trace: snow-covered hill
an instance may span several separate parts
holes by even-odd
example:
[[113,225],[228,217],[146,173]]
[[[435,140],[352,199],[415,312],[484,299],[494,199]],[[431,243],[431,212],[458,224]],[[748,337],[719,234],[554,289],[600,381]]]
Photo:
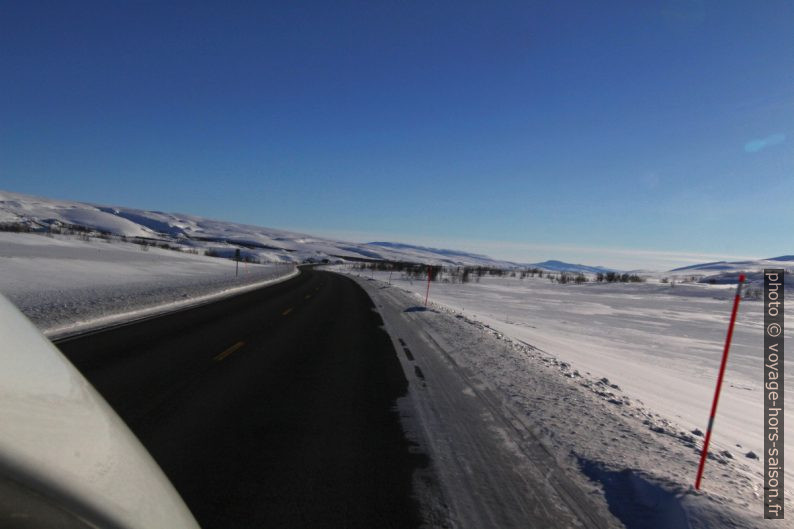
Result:
[[789,271],[794,271],[794,255],[783,256],[764,259],[737,261],[721,261],[698,264],[674,269],[669,272],[674,273],[709,274],[720,273],[757,272],[761,271],[765,268],[783,268]]
[[[289,262],[322,261],[389,260],[449,266],[479,266],[503,268],[535,267],[554,272],[581,272],[587,274],[616,271],[610,268],[550,260],[534,263],[519,263],[496,259],[481,254],[392,242],[357,243],[340,241],[282,230],[200,217],[195,215],[143,210],[37,197],[0,190],[0,226],[17,226],[35,231],[48,231],[52,228],[73,228],[93,230],[133,240],[142,239],[162,242],[186,250],[208,251],[214,255],[231,256],[237,249],[241,249],[243,256],[262,262]],[[794,256],[789,255],[764,260],[704,263],[671,270],[668,275],[707,275],[757,271],[772,267],[794,269]]]
[[[764,269],[785,269],[787,279],[790,274],[794,274],[794,256],[787,255],[774,258],[728,262],[724,261],[712,262],[678,268],[670,271],[669,274],[674,277],[683,278],[691,277],[701,283],[724,284],[736,284],[740,274],[744,274],[746,278],[747,289],[760,294],[764,284]],[[794,283],[789,279],[784,282],[786,290],[794,288]]]
[[564,272],[578,272],[590,274],[604,273],[617,270],[599,266],[590,266],[586,265],[569,263],[556,260],[548,260],[546,261],[532,264],[532,265],[545,270]]
[[378,251],[385,249],[389,251],[399,252],[409,258],[404,260],[415,262],[430,262],[434,260],[440,264],[462,265],[477,266],[495,266],[505,268],[517,267],[522,265],[513,262],[497,260],[485,255],[471,253],[455,250],[434,248],[400,243],[388,242],[371,242],[366,244],[369,246],[378,247]]
[[192,215],[141,210],[123,207],[115,207],[37,197],[17,193],[0,191],[0,225],[17,225],[36,231],[46,231],[52,228],[78,227],[119,236],[161,241],[186,249],[197,249],[219,255],[231,255],[239,247],[245,256],[264,262],[291,262],[371,259],[412,262],[451,266],[479,266],[507,268],[534,266],[547,270],[592,273],[610,271],[604,268],[551,260],[532,264],[522,264],[492,258],[486,255],[393,242],[357,243],[338,241],[287,231],[244,224],[209,219]]
[[0,191],[0,224],[18,226],[36,231],[47,231],[52,228],[78,227],[132,239],[138,238],[160,241],[185,249],[196,249],[220,255],[230,255],[240,247],[244,256],[264,262],[302,262],[306,261],[375,259],[426,263],[439,265],[511,267],[517,264],[471,253],[384,242],[366,243],[342,242],[293,232],[237,223],[209,219],[192,215],[141,210],[123,207],[115,207],[37,197],[10,192]]

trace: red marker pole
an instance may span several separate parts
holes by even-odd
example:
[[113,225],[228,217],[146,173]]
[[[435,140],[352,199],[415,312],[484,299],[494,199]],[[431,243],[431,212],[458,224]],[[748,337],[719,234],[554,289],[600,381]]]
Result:
[[726,367],[730,345],[737,315],[742,288],[745,278],[745,274],[740,274],[738,280],[738,284],[725,343],[723,354],[713,401],[707,430],[699,463],[695,485],[695,490],[700,490],[701,483],[713,426],[717,409],[722,384]]
[[432,267],[428,266],[428,278],[427,283],[426,296],[424,306],[427,307],[430,286],[431,274],[431,268]]

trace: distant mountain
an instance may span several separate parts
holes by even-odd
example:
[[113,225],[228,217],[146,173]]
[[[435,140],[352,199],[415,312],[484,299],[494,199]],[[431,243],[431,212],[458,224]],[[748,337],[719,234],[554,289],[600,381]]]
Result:
[[578,272],[595,274],[600,273],[617,272],[617,270],[599,266],[591,266],[579,264],[568,263],[556,260],[548,260],[546,261],[532,264],[529,266],[534,266],[546,270],[563,272],[571,272],[578,273]]
[[715,271],[730,270],[734,267],[729,263],[725,261],[719,261],[717,262],[712,262],[699,264],[676,268],[671,270],[671,272],[694,270],[704,270]]
[[380,249],[387,249],[400,252],[406,255],[413,256],[413,261],[418,261],[422,262],[428,258],[433,258],[438,259],[441,255],[441,260],[450,265],[469,265],[496,266],[508,268],[521,266],[513,262],[496,260],[485,255],[471,253],[455,250],[434,248],[401,243],[387,242],[369,242],[367,246],[374,246]]
[[705,274],[720,273],[752,272],[762,270],[765,268],[783,268],[791,271],[794,264],[794,256],[790,255],[764,259],[735,261],[721,261],[704,263],[677,268],[670,270],[670,272],[685,272],[689,273],[696,272],[700,272]]

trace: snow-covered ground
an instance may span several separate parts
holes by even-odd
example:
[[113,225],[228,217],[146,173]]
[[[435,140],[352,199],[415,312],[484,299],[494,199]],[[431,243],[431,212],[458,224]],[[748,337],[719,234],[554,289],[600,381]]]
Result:
[[[564,374],[588,384],[620,413],[642,416],[649,431],[672,437],[696,454],[703,437],[696,430],[705,430],[734,291],[731,285],[641,283],[637,284],[606,284],[562,285],[537,278],[482,278],[479,283],[456,284],[439,282],[430,285],[431,304],[492,332],[509,337],[517,344],[557,365]],[[717,458],[708,464],[703,486],[707,490],[717,490],[737,504],[760,511],[762,461],[748,457],[747,453],[762,454],[762,302],[742,301],[711,447]],[[419,305],[425,296],[426,282],[409,280],[395,272],[390,283],[413,294]],[[506,378],[504,365],[497,384],[506,385],[519,396],[533,391],[522,387],[520,372],[513,379]],[[694,480],[695,466],[687,473],[678,472],[669,477],[684,484]],[[794,319],[786,317],[786,339],[794,332]],[[389,272],[374,272],[374,278],[386,282]],[[794,438],[788,430],[786,449],[790,451]],[[357,273],[343,267],[334,267],[342,272]],[[372,277],[371,271],[361,272],[361,276]],[[791,406],[790,394],[785,401]]]
[[151,247],[144,251],[140,245],[87,237],[8,233],[0,232],[0,292],[6,296],[48,336],[55,337],[171,310],[285,279],[298,272],[293,264],[270,265],[240,264],[239,276],[235,278],[235,263],[229,260]]

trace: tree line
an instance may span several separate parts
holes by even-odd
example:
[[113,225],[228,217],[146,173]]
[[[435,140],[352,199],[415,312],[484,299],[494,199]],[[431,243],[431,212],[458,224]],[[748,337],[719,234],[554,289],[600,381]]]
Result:
[[644,282],[645,279],[635,274],[613,272],[599,273],[593,278],[588,276],[581,272],[550,272],[536,267],[511,269],[482,266],[447,266],[388,261],[373,261],[371,262],[359,262],[352,265],[353,269],[363,271],[385,271],[401,273],[405,279],[421,281],[429,278],[431,282],[439,281],[450,283],[460,283],[479,282],[482,277],[509,277],[523,279],[530,277],[548,278],[550,282],[554,282],[562,284],[583,284],[591,281],[612,283],[617,282],[629,283],[634,282]]

